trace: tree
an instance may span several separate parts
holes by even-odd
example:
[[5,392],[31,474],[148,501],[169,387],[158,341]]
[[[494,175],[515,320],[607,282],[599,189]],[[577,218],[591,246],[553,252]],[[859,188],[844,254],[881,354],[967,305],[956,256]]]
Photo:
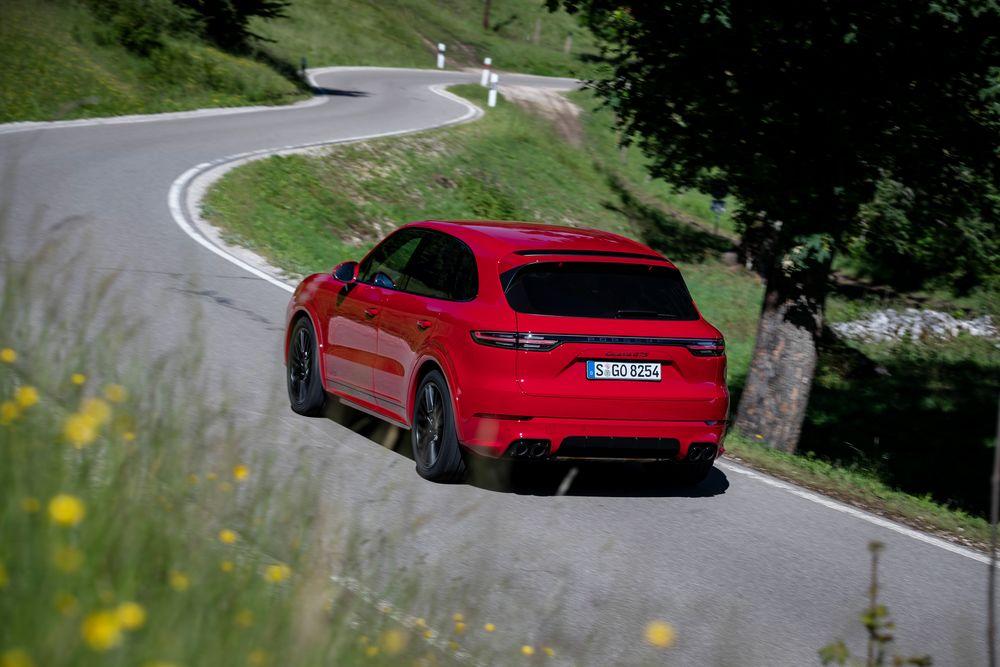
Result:
[[252,18],[272,19],[284,17],[289,0],[173,0],[177,5],[191,10],[200,17],[205,37],[213,41],[222,48],[232,51],[240,51],[245,49],[250,38],[263,39],[249,29],[249,23]]
[[742,203],[738,218],[746,233],[766,237],[758,260],[766,285],[756,343],[735,423],[741,431],[761,435],[770,445],[790,452],[796,447],[809,398],[833,257],[862,232],[862,211],[875,200],[879,184],[894,183],[911,199],[907,220],[938,239],[955,235],[957,222],[991,209],[986,198],[997,177],[997,148],[1000,143],[1000,10],[994,0],[808,0],[801,2],[751,3],[734,0],[674,0],[619,2],[604,0],[548,0],[550,10],[560,6],[580,16],[601,43],[605,72],[593,85],[615,112],[626,136],[634,138],[651,158],[653,174],[681,186],[711,190],[721,184]]

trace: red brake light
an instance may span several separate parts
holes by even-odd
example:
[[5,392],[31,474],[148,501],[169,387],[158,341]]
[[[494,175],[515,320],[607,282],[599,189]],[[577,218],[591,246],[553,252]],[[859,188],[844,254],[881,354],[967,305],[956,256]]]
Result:
[[685,346],[693,355],[706,357],[715,356],[722,356],[725,351],[724,339],[715,339],[713,340],[693,340]]
[[528,333],[485,331],[472,331],[471,335],[474,341],[482,345],[531,351],[545,351],[553,349],[561,342],[557,339],[547,338],[543,335]]

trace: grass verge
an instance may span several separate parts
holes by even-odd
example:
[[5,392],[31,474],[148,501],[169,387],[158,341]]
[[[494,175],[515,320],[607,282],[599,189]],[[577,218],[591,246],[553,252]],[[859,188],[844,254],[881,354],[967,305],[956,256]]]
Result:
[[[730,385],[738,397],[753,348],[762,287],[755,275],[717,259],[731,244],[725,236],[711,233],[704,194],[678,192],[644,177],[644,164],[634,151],[619,152],[605,118],[586,113],[575,128],[576,144],[563,136],[570,118],[555,123],[505,99],[480,122],[418,135],[334,147],[319,155],[278,157],[255,162],[232,171],[209,191],[203,210],[231,242],[253,248],[276,265],[301,274],[327,270],[341,260],[360,258],[374,242],[402,221],[435,218],[527,219],[611,230],[646,241],[678,263],[701,310],[727,337]],[[936,529],[966,536],[979,533],[983,523],[974,516],[985,509],[993,408],[999,360],[991,341],[959,339],[939,344],[863,345],[834,340],[824,344],[799,456],[786,457],[762,447],[756,460],[782,462],[779,472],[870,508],[891,503],[892,514],[924,526],[934,516]],[[830,315],[852,317],[856,303],[834,296]],[[459,86],[452,90],[482,104],[483,92],[476,86]],[[941,458],[941,446],[957,439],[963,455]]]
[[988,548],[990,537],[990,524],[983,518],[943,506],[928,495],[920,496],[909,494],[890,487],[867,469],[839,466],[812,456],[788,454],[776,450],[737,433],[730,433],[726,441],[727,456],[738,462],[776,477],[835,498],[913,527],[980,550]]

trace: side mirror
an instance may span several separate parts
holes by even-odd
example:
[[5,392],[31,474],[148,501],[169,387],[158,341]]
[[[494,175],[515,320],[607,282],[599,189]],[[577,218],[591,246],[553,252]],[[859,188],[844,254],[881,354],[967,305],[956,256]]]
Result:
[[356,281],[357,279],[359,264],[355,261],[347,261],[339,264],[333,269],[332,274],[334,278],[346,283],[351,283]]

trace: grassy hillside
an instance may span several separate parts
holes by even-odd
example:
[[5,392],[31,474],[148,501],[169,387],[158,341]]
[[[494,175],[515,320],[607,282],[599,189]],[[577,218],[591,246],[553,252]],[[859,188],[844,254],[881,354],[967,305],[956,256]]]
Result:
[[[549,14],[538,0],[515,0],[494,3],[494,29],[482,29],[481,4],[457,0],[293,0],[286,19],[254,22],[252,29],[273,42],[258,44],[260,59],[226,53],[192,36],[166,36],[163,46],[144,56],[128,50],[116,40],[106,22],[99,21],[81,0],[0,0],[0,122],[101,116],[168,111],[206,107],[287,103],[308,94],[290,72],[305,55],[310,66],[354,64],[393,66],[433,67],[436,42],[448,43],[448,67],[453,68],[479,63],[484,55],[491,55],[499,68],[542,74],[580,73],[582,66],[576,55],[591,45],[586,33],[565,13]],[[567,34],[574,34],[573,54],[562,51]],[[540,30],[535,41],[536,19]]]
[[0,108],[0,122],[157,112],[215,106],[283,103],[306,96],[301,88],[264,64],[242,57],[233,56],[196,41],[172,39],[148,57],[140,57],[108,38],[107,31],[84,6],[70,0],[0,0]]
[[[491,29],[482,28],[482,3],[465,0],[292,0],[286,20],[256,23],[254,30],[276,42],[268,49],[287,60],[297,62],[305,55],[310,65],[354,64],[417,67],[433,67],[437,42],[447,44],[448,67],[480,65],[484,56],[491,56],[498,68],[538,74],[578,74],[582,66],[575,56],[592,48],[592,38],[564,12],[549,13],[540,0],[504,0],[493,3]],[[566,37],[573,34],[573,48],[570,57],[563,52]],[[537,43],[535,39],[536,21],[539,29]]]

